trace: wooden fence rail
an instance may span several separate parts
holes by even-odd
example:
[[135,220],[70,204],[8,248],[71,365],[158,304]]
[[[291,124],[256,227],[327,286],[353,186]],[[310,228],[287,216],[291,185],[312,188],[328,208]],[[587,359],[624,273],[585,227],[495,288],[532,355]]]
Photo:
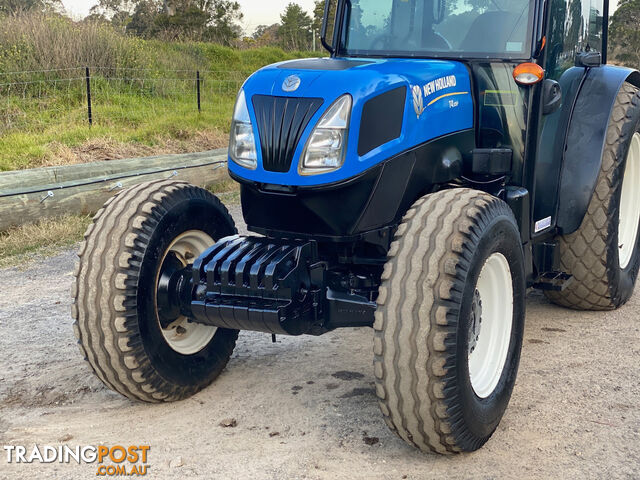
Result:
[[71,166],[42,168],[30,170],[0,173],[0,232],[11,227],[34,222],[42,218],[53,217],[68,214],[93,214],[111,197],[123,189],[148,181],[165,178],[174,178],[205,187],[221,182],[228,178],[226,166],[227,149],[190,154],[166,155],[153,157],[99,162]]

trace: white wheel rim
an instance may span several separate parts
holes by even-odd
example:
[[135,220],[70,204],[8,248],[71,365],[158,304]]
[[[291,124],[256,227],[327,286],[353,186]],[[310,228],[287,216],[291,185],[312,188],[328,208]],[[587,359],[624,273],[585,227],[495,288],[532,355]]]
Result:
[[640,223],[640,133],[635,133],[632,139],[626,162],[620,203],[619,222],[619,261],[621,269],[626,269],[631,262],[637,241],[638,234]]
[[479,302],[479,323],[472,312],[470,331],[468,362],[471,385],[479,398],[487,398],[494,392],[502,375],[509,349],[513,319],[513,288],[511,271],[506,257],[499,253],[495,253],[487,259],[480,274],[476,289],[476,297]]
[[[217,331],[217,327],[191,322],[189,318],[182,316],[165,328],[161,328],[164,337],[170,347],[175,351],[183,355],[193,355],[204,349],[210,342]],[[208,235],[201,231],[194,230],[183,233],[174,240],[165,253],[160,264],[161,266],[169,254],[173,252],[185,267],[190,264],[216,242]],[[159,272],[156,284],[157,286],[159,281]]]

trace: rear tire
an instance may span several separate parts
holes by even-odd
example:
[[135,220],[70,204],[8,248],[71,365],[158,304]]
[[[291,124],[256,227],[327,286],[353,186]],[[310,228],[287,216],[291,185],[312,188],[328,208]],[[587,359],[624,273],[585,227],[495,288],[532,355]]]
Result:
[[131,188],[109,201],[96,216],[86,235],[80,251],[73,289],[73,304],[74,330],[82,353],[96,374],[105,385],[131,399],[149,402],[172,401],[187,398],[209,385],[224,369],[234,349],[238,332],[192,323],[178,312],[172,322],[161,320],[164,310],[157,300],[162,270],[170,267],[178,271],[187,266],[216,241],[236,233],[232,218],[218,199],[207,191],[181,182],[169,181],[156,181]]
[[545,291],[547,298],[557,305],[578,310],[612,310],[623,306],[632,297],[640,266],[640,236],[638,230],[640,223],[640,95],[636,87],[625,82],[618,95],[609,124],[601,169],[593,196],[582,224],[577,231],[569,235],[558,237],[555,269],[573,275],[573,281],[561,292]]
[[408,212],[398,230],[383,274],[376,315],[374,344],[376,391],[385,420],[389,427],[408,443],[422,450],[445,454],[479,449],[495,431],[508,405],[517,374],[523,335],[525,310],[525,275],[521,239],[513,213],[506,203],[485,193],[466,189],[454,189],[429,195],[418,201]]

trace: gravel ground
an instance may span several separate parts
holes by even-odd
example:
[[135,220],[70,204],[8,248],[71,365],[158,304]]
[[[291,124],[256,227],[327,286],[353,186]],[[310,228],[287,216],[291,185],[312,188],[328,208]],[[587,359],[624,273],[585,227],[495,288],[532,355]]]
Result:
[[[48,259],[37,259],[25,268],[0,270],[0,445],[151,445],[149,478],[283,479],[296,478],[325,479],[379,478],[383,479],[468,478],[640,478],[640,294],[636,294],[625,308],[613,313],[583,313],[553,307],[538,293],[530,294],[521,370],[508,412],[492,440],[478,453],[445,458],[415,451],[393,435],[383,423],[374,394],[372,359],[372,330],[342,330],[317,338],[279,338],[276,344],[265,334],[243,333],[226,371],[212,386],[191,399],[176,404],[160,405],[135,404],[106,389],[93,375],[79,354],[71,328],[69,293],[75,254],[71,250]],[[0,450],[0,479],[96,478],[96,465],[34,464],[7,464]],[[236,427],[220,426],[224,419],[235,419]]]

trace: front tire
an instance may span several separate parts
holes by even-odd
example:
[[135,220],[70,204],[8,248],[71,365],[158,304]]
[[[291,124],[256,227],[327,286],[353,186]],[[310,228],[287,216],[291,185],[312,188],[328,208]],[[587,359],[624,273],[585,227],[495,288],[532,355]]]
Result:
[[525,278],[522,246],[517,225],[510,208],[502,201],[485,193],[466,189],[454,189],[428,195],[416,203],[406,215],[396,234],[383,275],[376,315],[374,343],[376,390],[386,423],[404,440],[422,450],[445,454],[479,449],[492,435],[506,410],[517,375],[523,334],[525,309]]
[[209,385],[224,369],[234,349],[238,332],[192,323],[178,312],[171,315],[170,308],[158,301],[162,297],[159,293],[169,275],[185,268],[217,240],[237,233],[231,216],[218,199],[207,191],[182,182],[156,181],[131,188],[110,200],[96,216],[86,235],[80,251],[73,289],[73,304],[74,330],[82,353],[96,374],[105,385],[131,399],[148,402],[175,401],[189,397]]

